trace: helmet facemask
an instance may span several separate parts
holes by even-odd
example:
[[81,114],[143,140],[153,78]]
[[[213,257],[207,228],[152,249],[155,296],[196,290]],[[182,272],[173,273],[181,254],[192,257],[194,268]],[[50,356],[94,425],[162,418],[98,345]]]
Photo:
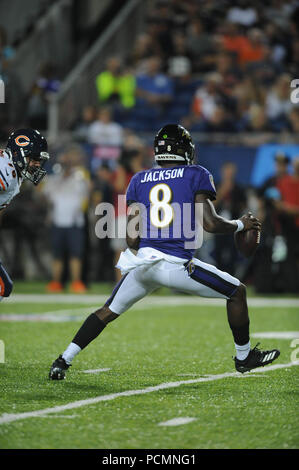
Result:
[[[22,165],[19,158],[17,163],[19,172],[21,176],[31,181],[34,185],[38,185],[41,180],[43,179],[46,174],[46,171],[43,167],[45,163],[49,160],[49,152],[40,152],[40,154],[35,156],[31,154],[26,155],[23,149],[19,149],[23,157],[24,164]],[[33,162],[35,161],[40,162],[40,166],[36,166],[29,163]]]
[[[49,160],[48,148],[46,139],[42,136],[38,130],[28,128],[26,129],[19,129],[11,133],[8,139],[6,150],[20,176],[27,179],[36,185],[40,182],[45,175],[47,171],[43,168],[45,163]],[[33,162],[39,162],[38,165]]]
[[[46,140],[37,129],[19,129],[11,133],[7,142],[6,151],[9,155],[19,175],[23,178],[27,179],[36,185],[44,178],[46,171],[43,167],[50,157],[48,153],[48,145]],[[33,162],[39,162],[38,165]]]

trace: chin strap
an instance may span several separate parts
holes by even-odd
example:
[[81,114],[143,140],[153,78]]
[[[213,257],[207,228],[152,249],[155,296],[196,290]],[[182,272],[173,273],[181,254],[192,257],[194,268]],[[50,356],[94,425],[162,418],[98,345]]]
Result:
[[6,148],[5,151],[8,155],[10,160],[12,161],[12,153],[10,149],[8,148]]

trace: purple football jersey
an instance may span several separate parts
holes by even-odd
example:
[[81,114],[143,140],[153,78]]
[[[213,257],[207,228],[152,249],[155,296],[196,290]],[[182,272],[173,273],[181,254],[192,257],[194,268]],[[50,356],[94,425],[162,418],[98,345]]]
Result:
[[126,198],[128,205],[135,201],[141,205],[141,230],[139,247],[151,247],[171,255],[190,260],[196,250],[188,247],[195,238],[195,195],[202,193],[207,194],[212,201],[216,198],[216,191],[212,175],[205,168],[198,165],[182,165],[168,168],[157,167],[137,173],[133,176],[127,189]]

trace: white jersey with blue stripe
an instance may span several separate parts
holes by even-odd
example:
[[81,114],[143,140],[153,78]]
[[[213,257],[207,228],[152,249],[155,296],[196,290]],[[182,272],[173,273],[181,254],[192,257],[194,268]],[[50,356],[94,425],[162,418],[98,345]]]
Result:
[[18,178],[17,172],[14,165],[7,152],[0,150],[0,210],[8,206],[14,197],[20,192],[20,188],[22,180]]

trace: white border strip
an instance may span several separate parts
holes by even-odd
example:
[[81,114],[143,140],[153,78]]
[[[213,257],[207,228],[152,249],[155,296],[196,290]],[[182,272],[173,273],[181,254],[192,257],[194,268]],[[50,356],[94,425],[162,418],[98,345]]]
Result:
[[[48,294],[15,294],[5,299],[5,303],[13,304],[22,303],[59,304],[67,304],[71,303],[79,305],[90,304],[100,307],[107,301],[109,294],[105,295],[56,294],[58,295]],[[154,306],[180,306],[184,305],[199,306],[225,306],[225,299],[205,298],[194,296],[183,296],[181,295],[167,296],[154,295],[145,297],[136,303],[132,308],[136,309],[151,308]],[[250,297],[246,299],[250,307],[290,307],[299,308],[299,299],[293,298]]]
[[294,339],[299,338],[299,331],[278,331],[276,332],[263,332],[251,333],[250,336],[255,338],[274,339]]
[[[44,416],[53,413],[57,413],[72,409],[80,408],[87,405],[93,405],[99,403],[99,402],[110,401],[120,397],[125,397],[145,394],[171,388],[176,388],[182,385],[186,385],[198,383],[218,380],[229,377],[239,378],[241,377],[245,378],[250,377],[250,374],[243,375],[237,372],[226,373],[182,381],[163,383],[155,386],[151,386],[144,389],[132,390],[100,396],[88,399],[72,402],[67,404],[45,409],[15,414],[3,414],[0,418],[0,425],[26,419]],[[257,369],[253,372],[255,373],[287,368],[292,366],[299,365],[299,361],[286,364],[279,364]]]

